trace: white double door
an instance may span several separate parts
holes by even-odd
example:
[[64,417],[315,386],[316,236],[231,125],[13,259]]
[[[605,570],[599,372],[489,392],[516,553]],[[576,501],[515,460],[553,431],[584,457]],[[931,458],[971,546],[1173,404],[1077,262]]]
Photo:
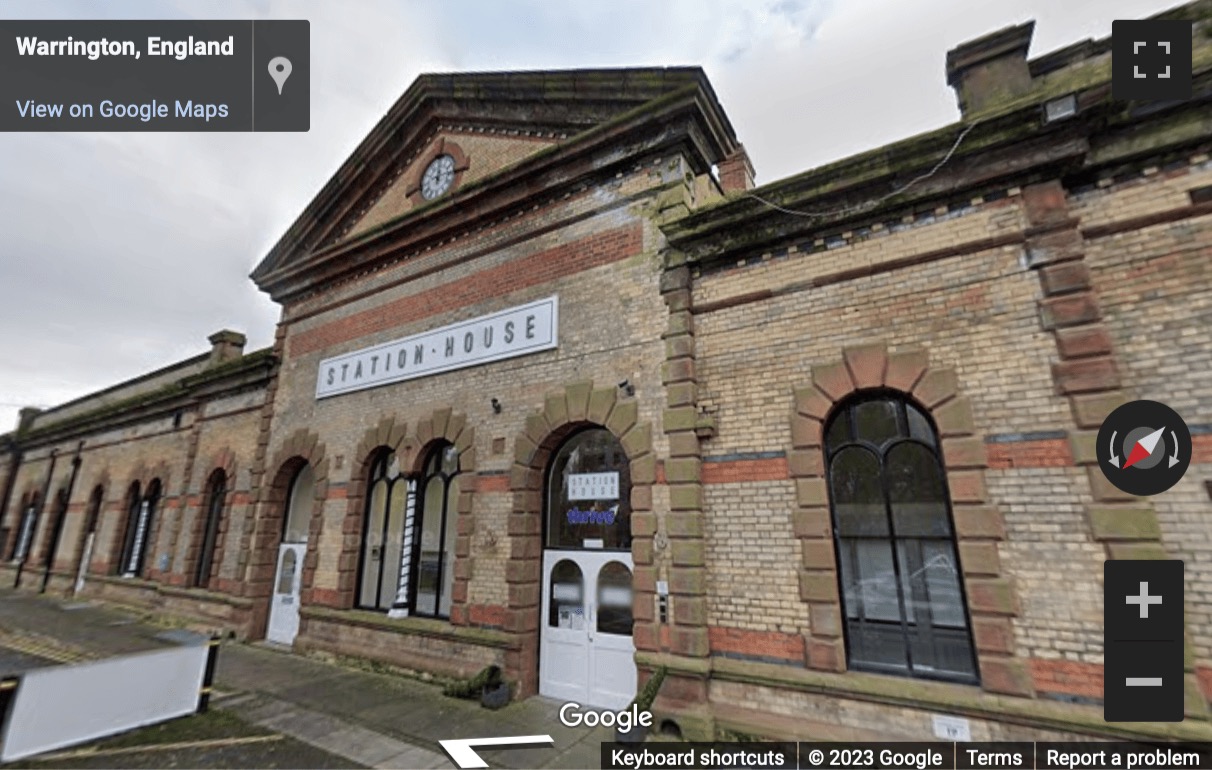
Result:
[[279,555],[271,599],[266,637],[268,641],[292,646],[299,629],[299,606],[302,570],[306,549],[306,543],[281,543],[279,550]]
[[636,693],[637,678],[632,633],[632,560],[630,552],[546,550],[544,554],[539,674],[541,695],[600,708],[619,710],[627,706]]

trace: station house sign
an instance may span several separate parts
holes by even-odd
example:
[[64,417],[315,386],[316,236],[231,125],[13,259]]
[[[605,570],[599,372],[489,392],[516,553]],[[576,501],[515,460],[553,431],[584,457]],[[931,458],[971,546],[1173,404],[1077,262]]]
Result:
[[320,361],[315,394],[318,399],[492,362],[556,348],[558,343],[558,297],[551,297],[371,347]]

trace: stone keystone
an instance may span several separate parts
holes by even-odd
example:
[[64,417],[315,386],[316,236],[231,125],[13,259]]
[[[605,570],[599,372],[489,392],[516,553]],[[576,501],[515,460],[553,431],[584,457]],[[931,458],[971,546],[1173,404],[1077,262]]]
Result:
[[882,386],[887,362],[887,350],[885,345],[881,343],[872,343],[852,347],[848,347],[843,350],[843,358],[847,365],[856,388],[874,388]]
[[566,387],[566,399],[568,419],[573,422],[585,421],[588,417],[589,405],[592,389],[592,381],[583,381],[571,384]]
[[545,400],[544,416],[549,425],[554,426],[560,426],[568,423],[568,417],[567,404],[563,393],[548,395]]

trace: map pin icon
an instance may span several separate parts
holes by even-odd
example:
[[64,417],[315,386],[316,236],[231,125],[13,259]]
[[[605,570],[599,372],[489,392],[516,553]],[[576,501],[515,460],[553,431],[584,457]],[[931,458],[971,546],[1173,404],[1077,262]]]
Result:
[[285,82],[290,75],[292,70],[292,63],[285,57],[278,56],[270,60],[268,65],[269,73],[276,84],[280,95]]

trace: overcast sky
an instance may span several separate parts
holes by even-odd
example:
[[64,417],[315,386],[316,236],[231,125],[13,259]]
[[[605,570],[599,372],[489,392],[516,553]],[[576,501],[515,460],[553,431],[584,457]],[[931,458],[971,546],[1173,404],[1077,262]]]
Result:
[[0,134],[0,433],[13,427],[19,405],[51,406],[207,350],[206,336],[222,327],[244,331],[251,349],[271,344],[277,309],[246,276],[402,91],[422,72],[691,64],[703,65],[753,161],[761,184],[958,119],[955,97],[944,81],[944,58],[949,48],[1002,27],[1036,18],[1032,57],[1084,38],[1108,36],[1112,19],[1146,16],[1179,3],[1174,0],[629,0],[530,1],[212,0],[78,2],[5,0],[0,18],[307,19],[311,21],[312,111],[310,133],[246,134]]

